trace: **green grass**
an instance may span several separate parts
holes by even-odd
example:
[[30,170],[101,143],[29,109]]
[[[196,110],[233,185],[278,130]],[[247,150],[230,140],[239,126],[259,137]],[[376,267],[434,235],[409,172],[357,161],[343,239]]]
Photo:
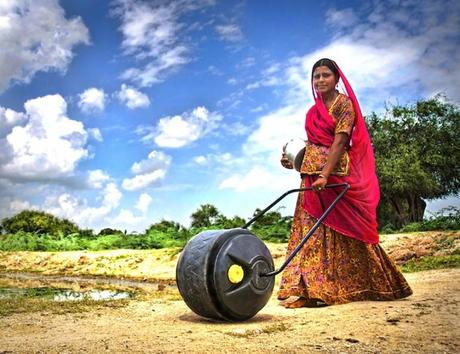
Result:
[[419,259],[415,259],[411,260],[404,264],[400,266],[401,270],[408,273],[422,271],[427,270],[431,270],[449,268],[460,268],[460,255],[456,254],[450,254],[452,255],[440,256],[426,256]]
[[24,297],[0,298],[0,316],[7,316],[20,313],[48,312],[54,314],[77,313],[92,311],[104,308],[118,308],[125,307],[130,301],[126,299],[122,300],[113,300],[103,301],[89,300],[58,302],[48,299]]
[[93,251],[117,249],[154,249],[174,247],[184,247],[186,239],[175,239],[168,234],[163,232],[153,231],[146,234],[127,234],[129,235],[119,234],[107,235],[95,237],[83,237],[77,234],[56,236],[47,234],[38,234],[21,231],[15,234],[10,234],[0,235],[0,251],[66,251],[89,250]]

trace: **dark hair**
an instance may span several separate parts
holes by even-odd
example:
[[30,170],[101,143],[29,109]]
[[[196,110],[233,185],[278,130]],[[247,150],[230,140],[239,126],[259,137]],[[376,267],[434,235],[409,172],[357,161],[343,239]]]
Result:
[[317,68],[321,66],[325,66],[329,68],[333,73],[337,79],[338,80],[340,76],[334,61],[330,59],[326,58],[323,58],[319,60],[313,65],[312,72],[312,77],[313,79],[313,74],[316,69]]

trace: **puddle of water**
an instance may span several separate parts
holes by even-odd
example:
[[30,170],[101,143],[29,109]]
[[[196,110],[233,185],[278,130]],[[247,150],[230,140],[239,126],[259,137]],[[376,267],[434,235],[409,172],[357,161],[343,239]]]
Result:
[[77,291],[70,289],[63,289],[48,287],[28,288],[0,287],[0,299],[5,298],[25,297],[34,298],[43,298],[50,299],[54,301],[70,301],[93,300],[98,301],[113,300],[117,300],[133,298],[135,294],[131,292],[128,292],[112,290],[94,289],[86,291]]

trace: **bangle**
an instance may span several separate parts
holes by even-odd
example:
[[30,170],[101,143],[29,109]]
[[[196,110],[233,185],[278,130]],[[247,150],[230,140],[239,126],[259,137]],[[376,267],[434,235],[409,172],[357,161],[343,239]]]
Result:
[[321,178],[323,178],[327,180],[329,178],[327,177],[323,174],[322,174],[317,175]]

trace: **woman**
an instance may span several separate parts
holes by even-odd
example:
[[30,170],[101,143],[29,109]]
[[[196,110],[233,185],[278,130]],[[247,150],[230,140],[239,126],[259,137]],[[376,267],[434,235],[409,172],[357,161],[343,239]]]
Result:
[[[283,273],[278,297],[287,308],[336,304],[362,300],[393,300],[411,295],[412,291],[403,276],[378,243],[376,210],[380,196],[372,146],[358,102],[349,83],[335,62],[329,59],[320,59],[312,68],[312,85],[315,104],[307,113],[305,126],[307,134],[306,150],[301,169],[302,187],[312,187],[313,191],[299,192],[287,253],[290,254],[339,193],[339,189],[325,189],[325,185],[347,182],[351,187],[291,262]],[[292,169],[292,165],[283,154],[281,162],[284,167]],[[341,94],[336,88],[341,79],[347,94]]]

